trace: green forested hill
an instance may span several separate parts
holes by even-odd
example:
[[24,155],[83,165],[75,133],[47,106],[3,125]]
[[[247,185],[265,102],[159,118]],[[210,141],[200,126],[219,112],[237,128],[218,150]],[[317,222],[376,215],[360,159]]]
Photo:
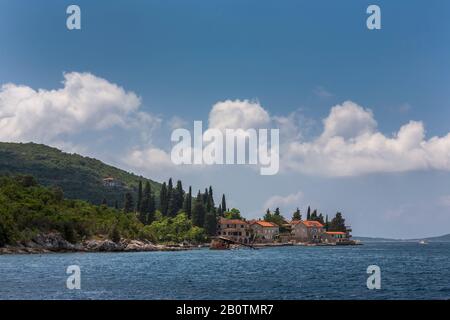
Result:
[[[44,145],[32,143],[4,143],[0,142],[0,175],[31,175],[35,177],[39,183],[48,186],[56,186],[61,187],[64,191],[64,196],[73,199],[80,199],[88,201],[94,204],[100,204],[104,198],[109,205],[113,206],[116,200],[122,206],[125,192],[131,192],[134,194],[134,199],[136,199],[136,193],[139,180],[144,181],[150,181],[153,191],[157,195],[161,186],[159,183],[144,178],[108,165],[98,160],[74,154],[65,153],[57,149]],[[112,187],[107,187],[103,185],[103,179],[107,177],[112,177],[122,182],[124,186]]]

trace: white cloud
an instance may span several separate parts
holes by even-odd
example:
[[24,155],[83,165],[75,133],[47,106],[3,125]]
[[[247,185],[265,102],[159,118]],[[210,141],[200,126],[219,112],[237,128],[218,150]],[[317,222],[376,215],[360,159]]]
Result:
[[412,121],[402,126],[394,136],[388,137],[376,130],[376,122],[371,111],[351,102],[345,102],[344,104],[333,107],[329,115],[324,121],[324,131],[318,138],[310,142],[292,141],[286,145],[281,164],[287,170],[292,170],[303,173],[330,176],[349,176],[381,172],[398,172],[433,169],[440,170],[450,170],[450,134],[443,137],[433,137],[429,140],[425,140],[425,130],[422,122]]
[[269,198],[264,204],[263,210],[268,208],[272,210],[278,207],[278,208],[286,210],[292,210],[300,206],[300,202],[302,201],[304,196],[302,192],[298,191],[299,192],[291,194],[284,196],[276,195]]
[[7,141],[31,141],[51,144],[56,141],[60,141],[68,135],[82,132],[103,130],[116,126],[124,128],[147,128],[159,122],[157,118],[138,110],[141,103],[140,99],[135,93],[126,91],[121,87],[89,73],[70,72],[64,74],[63,88],[50,90],[42,89],[34,89],[27,86],[12,84],[6,84],[1,87],[0,94],[0,140]]
[[270,117],[268,112],[257,102],[246,100],[228,100],[216,103],[212,108],[209,115],[209,128],[224,129],[241,129],[245,130],[251,128],[258,128],[266,126],[270,123]]

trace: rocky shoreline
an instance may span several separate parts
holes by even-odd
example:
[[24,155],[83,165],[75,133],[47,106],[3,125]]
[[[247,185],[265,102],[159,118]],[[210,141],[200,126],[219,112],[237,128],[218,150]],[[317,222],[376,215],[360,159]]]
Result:
[[157,245],[145,240],[135,240],[123,239],[119,242],[114,242],[108,239],[100,239],[86,240],[80,243],[73,244],[65,240],[60,234],[56,233],[52,234],[35,236],[30,242],[9,246],[0,247],[0,254],[35,254],[54,253],[77,252],[134,252],[157,251],[176,251],[189,250],[198,247],[181,245]]

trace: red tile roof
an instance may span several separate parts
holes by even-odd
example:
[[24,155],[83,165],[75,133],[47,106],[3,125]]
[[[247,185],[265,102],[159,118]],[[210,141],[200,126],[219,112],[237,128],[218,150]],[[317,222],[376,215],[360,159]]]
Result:
[[344,235],[347,233],[343,232],[333,232],[329,231],[331,232],[325,232],[326,234],[335,235]]
[[295,225],[302,223],[303,224],[307,227],[315,227],[320,228],[324,227],[321,223],[317,221],[307,220],[306,221],[300,220],[294,220],[290,222],[290,224]]
[[306,220],[308,221],[303,221],[303,224],[307,226],[308,227],[324,227],[320,222],[316,221]]
[[257,221],[254,223],[258,224],[263,227],[277,227],[277,225],[271,222],[265,221]]

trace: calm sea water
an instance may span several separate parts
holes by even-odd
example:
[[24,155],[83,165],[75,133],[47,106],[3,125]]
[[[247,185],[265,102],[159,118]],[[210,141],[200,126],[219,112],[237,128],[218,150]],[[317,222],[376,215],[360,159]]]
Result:
[[[425,246],[414,243],[368,243],[362,246],[346,247],[286,247],[255,250],[212,251],[205,249],[181,252],[111,253],[87,253],[32,255],[0,255],[0,299],[7,299],[450,299],[450,243],[431,243]],[[66,290],[66,266],[75,264],[81,267],[81,290]],[[381,268],[381,290],[368,290],[366,284],[367,277],[366,268],[374,263]]]

